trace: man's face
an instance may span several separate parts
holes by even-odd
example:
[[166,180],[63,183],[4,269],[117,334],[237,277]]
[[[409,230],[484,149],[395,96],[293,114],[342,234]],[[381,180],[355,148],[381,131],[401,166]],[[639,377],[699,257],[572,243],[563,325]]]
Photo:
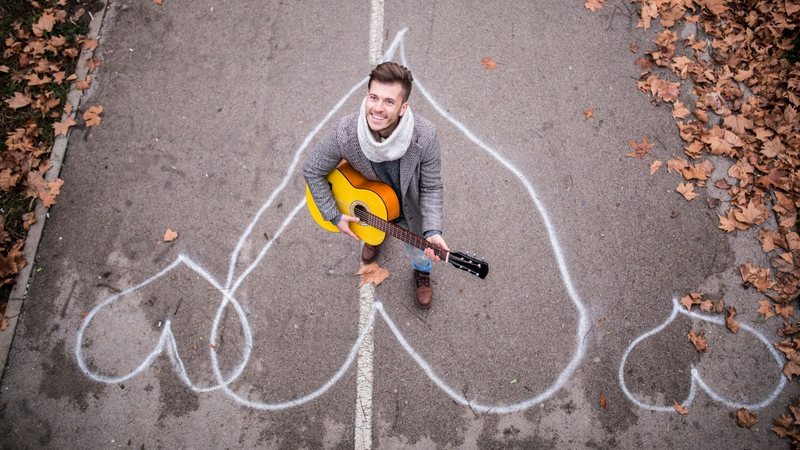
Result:
[[386,83],[373,80],[369,89],[365,108],[365,112],[369,128],[383,137],[388,137],[397,125],[408,107],[408,103],[403,101],[403,90],[402,85],[398,82]]

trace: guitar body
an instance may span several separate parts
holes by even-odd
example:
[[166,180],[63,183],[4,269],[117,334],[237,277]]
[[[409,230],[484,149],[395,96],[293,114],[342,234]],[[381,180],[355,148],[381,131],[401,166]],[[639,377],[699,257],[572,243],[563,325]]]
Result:
[[[333,197],[340,212],[352,216],[357,216],[355,209],[359,207],[386,221],[391,221],[399,217],[399,202],[395,193],[390,186],[380,182],[371,181],[365,178],[346,161],[342,161],[337,168],[328,175],[327,179],[331,185]],[[350,222],[350,229],[362,240],[371,245],[378,245],[384,241],[386,237],[385,232],[361,222]],[[338,228],[329,221],[325,220],[311,196],[310,189],[306,185],[306,198],[309,211],[316,223],[324,229],[331,232],[341,232]]]

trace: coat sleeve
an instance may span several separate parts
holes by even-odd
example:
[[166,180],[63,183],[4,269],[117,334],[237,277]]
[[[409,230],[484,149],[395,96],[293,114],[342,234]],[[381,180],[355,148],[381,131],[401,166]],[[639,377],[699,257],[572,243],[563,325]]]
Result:
[[441,174],[441,147],[436,130],[434,129],[433,133],[421,156],[420,167],[420,178],[419,182],[420,196],[420,207],[422,215],[422,232],[436,231],[442,232],[444,219],[443,204],[443,186]]
[[322,141],[317,144],[304,163],[303,170],[303,175],[313,198],[324,219],[330,221],[338,217],[340,213],[333,198],[330,185],[326,178],[331,171],[340,163],[344,155],[338,139],[340,124],[337,124]]

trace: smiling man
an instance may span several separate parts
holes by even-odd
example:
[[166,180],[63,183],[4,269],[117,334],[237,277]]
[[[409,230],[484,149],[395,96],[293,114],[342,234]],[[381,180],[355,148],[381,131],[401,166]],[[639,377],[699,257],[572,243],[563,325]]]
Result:
[[[412,113],[408,101],[412,86],[413,77],[407,68],[392,62],[385,62],[375,67],[370,73],[367,94],[359,111],[341,119],[311,153],[305,163],[303,173],[314,200],[324,219],[330,221],[345,234],[359,240],[349,227],[351,222],[359,222],[358,218],[342,213],[337,209],[326,177],[342,160],[346,160],[367,179],[385,183],[393,189],[400,201],[400,216],[398,224],[423,237],[433,244],[449,250],[442,236],[443,222],[443,191],[441,175],[441,150],[435,127],[432,123]],[[429,309],[432,298],[430,275],[432,260],[440,261],[430,248],[423,252],[411,246],[405,245],[414,271],[415,304],[420,308]],[[364,243],[361,253],[362,263],[375,262],[381,248]]]

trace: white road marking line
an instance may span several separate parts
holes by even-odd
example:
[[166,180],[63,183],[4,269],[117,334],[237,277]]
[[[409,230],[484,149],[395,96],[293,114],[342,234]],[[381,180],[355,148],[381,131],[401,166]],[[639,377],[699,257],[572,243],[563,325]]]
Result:
[[[354,448],[357,450],[368,449],[372,448],[372,409],[373,375],[373,337],[371,317],[374,306],[374,287],[370,284],[366,284],[360,288],[359,297],[360,301],[359,320],[359,334],[365,337],[358,351],[356,382],[356,403]],[[369,62],[370,66],[375,66],[383,60],[383,28],[384,0],[371,0],[369,35]],[[393,53],[393,49],[389,49],[389,53]]]
[[355,431],[354,449],[371,449],[372,439],[371,433],[372,415],[373,362],[373,350],[372,315],[374,304],[374,287],[369,282],[360,288],[359,335],[364,335],[364,339],[358,351],[357,363]]
[[382,61],[382,46],[384,30],[383,26],[384,8],[384,0],[371,0],[370,22],[369,33],[370,37],[369,52],[369,62],[370,66],[374,66]]

